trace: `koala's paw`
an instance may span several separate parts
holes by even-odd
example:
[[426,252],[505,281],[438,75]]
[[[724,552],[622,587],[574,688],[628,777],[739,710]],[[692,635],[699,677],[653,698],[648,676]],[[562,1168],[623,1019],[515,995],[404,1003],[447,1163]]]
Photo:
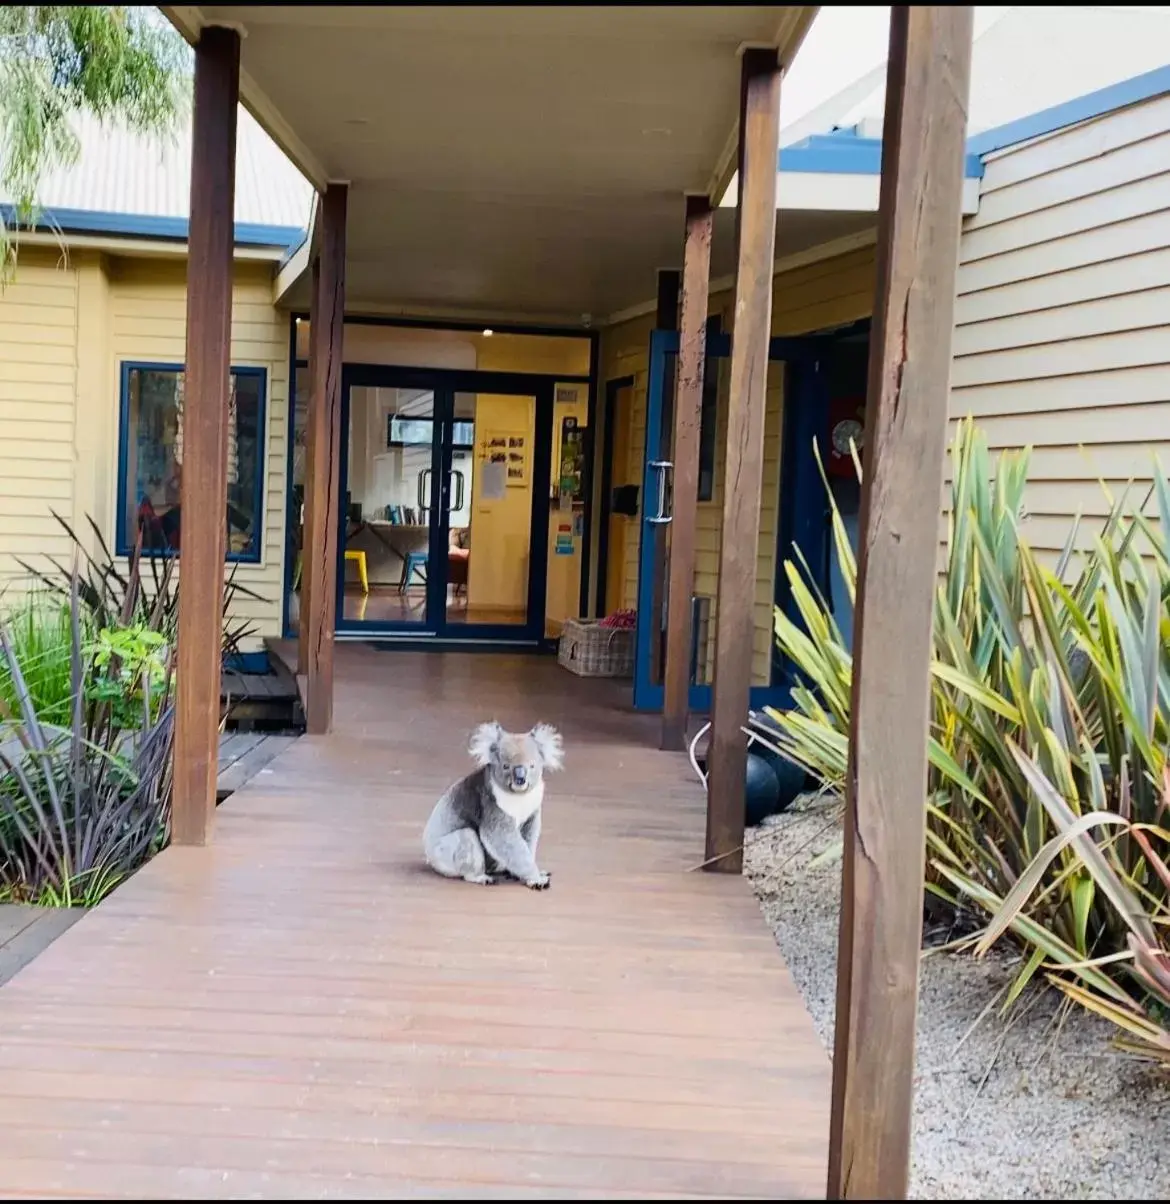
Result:
[[546,872],[540,872],[533,878],[527,881],[525,885],[531,889],[536,890],[545,890],[549,888],[551,884],[551,875]]
[[497,884],[502,880],[500,876],[488,874],[477,876],[467,876],[464,881],[477,885],[491,886]]

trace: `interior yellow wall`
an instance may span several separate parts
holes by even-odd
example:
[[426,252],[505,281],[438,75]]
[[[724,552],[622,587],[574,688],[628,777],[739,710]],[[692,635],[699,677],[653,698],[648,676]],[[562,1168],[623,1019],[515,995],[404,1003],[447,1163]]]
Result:
[[[186,287],[184,263],[77,253],[62,267],[58,255],[24,249],[15,282],[0,297],[0,571],[0,582],[22,578],[17,557],[43,565],[49,556],[68,557],[70,544],[49,513],[55,508],[84,536],[91,516],[112,548],[115,536],[121,365],[126,361],[181,364],[185,356]],[[233,301],[232,364],[267,370],[265,468],[267,480],[260,565],[239,565],[235,578],[264,600],[237,598],[235,613],[258,629],[250,646],[258,648],[260,637],[280,634],[285,526],[284,491],[288,397],[288,320],[271,306],[271,265],[240,263],[236,268]]]
[[[808,333],[868,317],[872,309],[875,264],[872,246],[778,274],[774,279],[772,332],[775,336]],[[775,544],[778,521],[781,441],[783,425],[783,373],[778,365],[770,365],[767,396],[765,465],[757,575],[753,678],[758,685],[767,683],[770,673],[773,586],[776,567]],[[602,333],[599,388],[603,394],[607,380],[633,376],[629,430],[615,432],[614,464],[628,457],[628,475],[641,485],[641,468],[644,458],[649,337],[654,325],[654,315],[646,315],[607,329]],[[694,593],[715,598],[717,591],[728,394],[726,360],[722,368],[718,398],[714,497],[699,507]],[[626,608],[636,606],[641,516],[624,520],[624,554],[620,586],[610,587]],[[726,332],[733,327],[734,291],[726,290],[711,295],[708,312],[721,315]]]
[[[613,462],[624,469],[624,481],[613,479],[613,486],[624,483],[637,484],[641,490],[644,455],[648,380],[648,351],[650,335],[654,328],[654,315],[645,315],[603,330],[600,344],[599,397],[605,399],[606,382],[627,377],[632,378],[632,384],[619,411],[619,422],[613,438]],[[636,608],[641,521],[640,516],[615,516],[610,534],[621,531],[621,538],[612,542],[607,571],[607,599],[613,599],[608,610]],[[600,427],[595,439],[594,478],[600,490],[601,470],[600,457],[604,443],[604,431]],[[599,491],[595,501],[595,513],[600,517],[601,501]],[[598,407],[599,424],[605,421],[603,404]],[[595,567],[597,537],[592,560]],[[615,584],[615,567],[620,571]],[[612,547],[615,541],[620,547],[620,551]]]
[[[526,606],[531,558],[532,475],[534,422],[534,399],[508,395],[478,394],[475,419],[475,453],[473,460],[471,489],[470,556],[468,566],[468,608],[491,609],[522,609]],[[524,486],[506,486],[504,497],[497,500],[483,498],[480,475],[483,453],[491,436],[522,436],[525,440],[529,471]]]

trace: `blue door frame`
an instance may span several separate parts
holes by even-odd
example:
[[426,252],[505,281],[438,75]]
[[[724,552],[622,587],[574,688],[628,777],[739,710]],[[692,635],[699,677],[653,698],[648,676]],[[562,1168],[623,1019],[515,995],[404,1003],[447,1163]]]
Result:
[[[350,394],[352,387],[417,388],[434,391],[434,416],[429,507],[429,549],[426,619],[420,623],[344,619],[345,551],[348,516],[345,504],[339,506],[336,631],[343,634],[393,638],[397,644],[416,640],[428,646],[457,646],[505,644],[536,645],[544,644],[553,415],[553,380],[524,374],[438,369],[420,369],[348,364],[343,366],[339,495],[344,499],[347,494]],[[448,535],[455,393],[484,393],[535,397],[535,416],[527,612],[524,624],[448,623],[446,616]]]
[[[768,360],[786,364],[779,514],[774,602],[795,619],[795,606],[783,566],[794,543],[800,546],[818,588],[827,590],[829,555],[828,501],[812,449],[814,438],[824,456],[828,438],[828,385],[824,359],[844,330],[830,333],[771,339]],[[679,334],[672,331],[655,331],[651,334],[647,403],[633,700],[636,711],[661,711],[664,699],[663,685],[652,680],[653,644],[664,626],[664,615],[654,615],[654,575],[657,546],[666,524],[656,521],[662,459],[662,419],[671,357],[678,354]],[[787,706],[794,673],[774,648],[769,685],[751,687],[750,706]],[[700,714],[710,711],[712,686],[690,684],[689,709]],[[731,336],[711,333],[707,341],[707,362],[730,357]],[[848,330],[868,327],[868,320]]]

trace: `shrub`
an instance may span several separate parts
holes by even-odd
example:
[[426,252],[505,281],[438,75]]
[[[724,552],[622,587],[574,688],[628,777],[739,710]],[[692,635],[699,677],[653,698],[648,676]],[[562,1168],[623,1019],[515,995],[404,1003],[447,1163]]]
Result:
[[0,627],[0,660],[15,695],[16,707],[0,702],[0,892],[14,900],[62,905],[94,904],[161,847],[169,836],[173,707],[169,651],[149,640],[150,651],[138,657],[125,655],[129,642],[107,628],[96,641],[86,642],[78,573],[70,600],[67,639],[57,651],[67,650],[70,678],[68,716],[64,724],[45,717],[38,709],[7,627]]
[[[1154,466],[1160,529],[1138,510],[1128,516],[1125,497],[1110,501],[1110,512],[1075,574],[1071,572],[1079,524],[1074,524],[1055,566],[1046,568],[1020,533],[1029,454],[1003,453],[993,474],[986,441],[968,420],[955,436],[947,563],[935,601],[930,766],[926,790],[928,895],[956,914],[972,908],[990,920],[977,947],[983,951],[1008,931],[1032,950],[1009,994],[1010,1003],[1042,968],[1072,997],[1123,1025],[1145,1052],[1170,1059],[1170,1038],[1161,1020],[1170,1000],[1167,924],[1170,918],[1167,746],[1170,741],[1170,562],[1170,487],[1160,467]],[[776,614],[776,640],[803,675],[789,712],[773,714],[772,744],[840,792],[845,779],[852,657],[804,565],[785,564],[802,622]],[[834,531],[845,578],[852,591],[857,573],[840,518],[834,513]]]
[[[177,632],[178,596],[174,558],[144,558],[138,546],[123,568],[90,521],[99,555],[92,555],[65,520],[54,514],[75,545],[70,569],[54,561],[50,572],[25,567],[41,590],[0,627],[0,897],[51,904],[94,904],[166,843],[170,832],[174,694],[173,653]],[[225,583],[224,655],[234,654],[253,628],[229,615],[235,596],[258,597],[235,582],[233,572]]]
[[[70,610],[67,602],[42,590],[22,602],[8,616],[6,625],[15,657],[21,667],[26,686],[38,715],[46,722],[65,725],[70,721],[71,703]],[[19,698],[12,676],[5,664],[0,663],[0,701],[13,713],[19,706]]]

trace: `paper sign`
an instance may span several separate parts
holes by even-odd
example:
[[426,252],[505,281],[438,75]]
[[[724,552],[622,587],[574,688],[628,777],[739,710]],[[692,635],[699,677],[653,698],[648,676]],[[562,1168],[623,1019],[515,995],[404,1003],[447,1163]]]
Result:
[[486,501],[502,500],[506,495],[506,464],[502,462],[490,462],[482,463],[480,474],[480,499]]

